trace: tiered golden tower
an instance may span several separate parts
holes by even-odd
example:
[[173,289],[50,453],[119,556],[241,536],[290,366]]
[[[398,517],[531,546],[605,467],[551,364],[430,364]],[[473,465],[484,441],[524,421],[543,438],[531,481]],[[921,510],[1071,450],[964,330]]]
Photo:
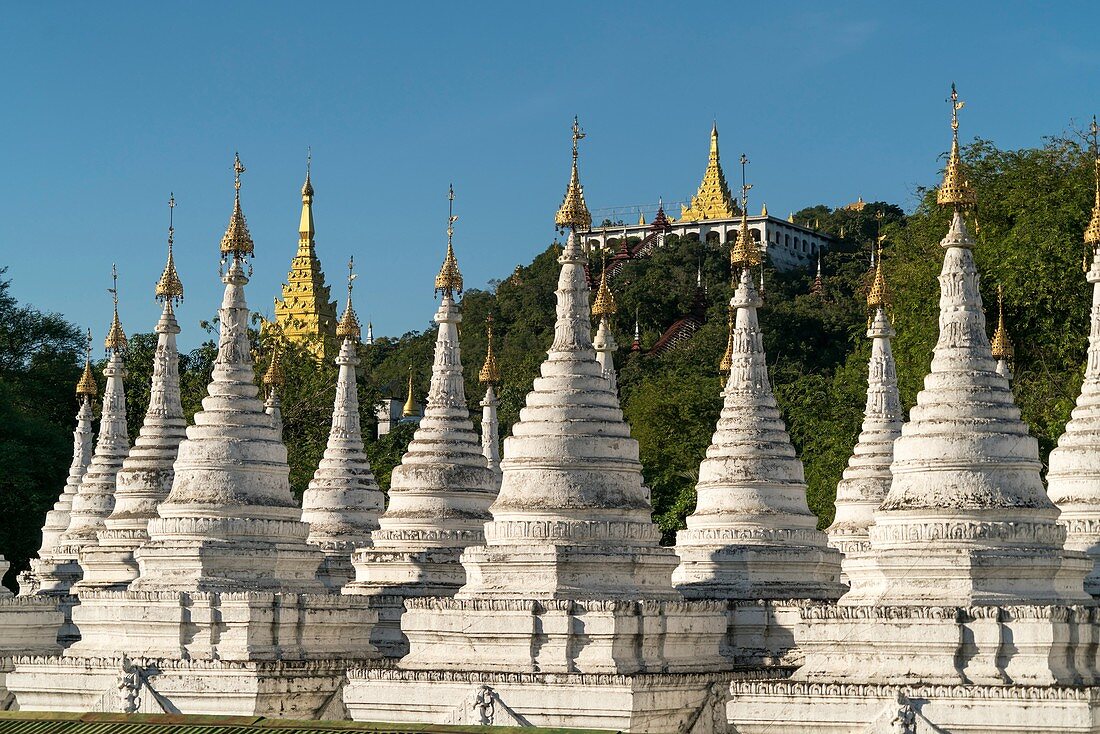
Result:
[[336,347],[337,303],[330,300],[330,289],[325,283],[325,277],[315,250],[312,205],[314,193],[307,163],[307,174],[302,190],[302,208],[298,249],[293,259],[286,283],[282,288],[282,300],[275,298],[275,321],[285,339],[306,348],[320,360],[327,359]]
[[695,221],[719,219],[732,219],[738,214],[738,208],[731,195],[720,162],[717,125],[712,126],[708,164],[698,191],[692,198],[689,207],[681,207],[680,221]]

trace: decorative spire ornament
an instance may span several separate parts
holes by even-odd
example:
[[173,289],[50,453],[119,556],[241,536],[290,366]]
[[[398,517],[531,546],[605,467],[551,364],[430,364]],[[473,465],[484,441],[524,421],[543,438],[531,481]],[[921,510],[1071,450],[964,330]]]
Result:
[[762,262],[761,254],[752,236],[747,219],[747,212],[748,192],[753,186],[746,181],[746,167],[749,161],[746,155],[742,153],[740,160],[742,171],[741,222],[736,241],[731,251],[731,265],[734,271],[734,277],[737,278],[737,270],[755,267]]
[[221,242],[220,249],[223,260],[230,258],[254,257],[254,246],[240,202],[241,174],[247,171],[240,160],[239,155],[235,153],[234,166],[234,180],[235,196],[234,205],[229,224]]
[[363,342],[365,345],[370,346],[374,344],[373,326],[372,322],[368,321],[366,337]]
[[317,575],[328,590],[337,591],[354,577],[351,559],[354,548],[369,544],[371,531],[378,528],[378,518],[383,508],[384,498],[373,474],[363,446],[355,368],[360,363],[355,351],[361,332],[352,304],[352,291],[355,278],[353,259],[349,259],[347,284],[348,292],[347,305],[336,334],[343,340],[336,362],[339,368],[331,425],[325,452],[302,498],[302,520],[310,525],[309,542],[320,548],[324,556]]
[[1091,264],[1085,276],[1093,291],[1085,375],[1075,407],[1057,446],[1049,455],[1048,495],[1061,511],[1059,521],[1067,532],[1066,549],[1088,553],[1091,563],[1089,573],[1085,580],[1085,588],[1093,597],[1100,598],[1100,152],[1097,145],[1098,128],[1094,117],[1090,130],[1092,140],[1091,153],[1094,163],[1094,203],[1091,218],[1082,237]]
[[[732,367],[734,348],[734,330],[736,309],[730,305],[728,316],[728,337],[726,349],[721,358],[719,364],[719,372],[724,378],[728,376]],[[726,383],[724,379],[723,385]]]
[[140,573],[133,552],[148,539],[148,522],[157,517],[157,506],[169,495],[174,475],[173,464],[186,431],[186,423],[180,398],[179,363],[176,335],[181,332],[172,308],[183,299],[183,286],[173,262],[175,196],[170,196],[167,261],[162,275],[154,289],[154,298],[162,304],[162,312],[154,330],[157,334],[157,347],[154,355],[148,407],[138,436],[117,474],[113,510],[97,533],[98,543],[81,549],[79,558],[84,574],[76,590],[124,590]]
[[499,474],[500,453],[498,420],[497,413],[499,402],[495,393],[495,386],[500,383],[501,376],[494,349],[493,317],[490,313],[486,319],[487,347],[486,357],[479,373],[479,382],[485,386],[485,395],[480,404],[483,409],[481,427],[482,452],[488,467]]
[[617,393],[617,377],[614,362],[614,354],[617,347],[611,327],[611,318],[617,311],[617,307],[610,289],[607,284],[606,257],[601,270],[600,282],[591,311],[593,317],[598,320],[597,332],[593,342],[596,353],[596,358],[600,365],[612,391]]
[[415,398],[413,383],[413,367],[409,364],[408,371],[407,398],[403,406],[402,417],[407,419],[410,418],[415,418],[419,416],[419,411],[418,404]]
[[867,337],[873,341],[868,370],[868,384],[864,418],[859,438],[837,487],[834,520],[828,529],[829,544],[843,554],[841,579],[850,584],[851,577],[867,572],[866,554],[870,551],[869,528],[874,522],[874,515],[890,488],[894,441],[901,435],[904,417],[898,391],[896,369],[890,341],[895,334],[889,318],[890,296],[885,277],[881,241],[877,248],[876,268],[867,299],[868,317]]
[[592,223],[591,215],[584,200],[583,188],[580,183],[578,169],[578,142],[586,136],[579,126],[579,119],[575,116],[572,128],[572,163],[570,179],[564,199],[555,217],[555,224],[559,230],[569,229],[575,232],[590,230]]
[[810,294],[820,297],[824,297],[826,294],[825,286],[823,276],[821,252],[819,250],[817,257],[817,263],[815,277],[810,289]]
[[[466,580],[459,557],[467,546],[484,541],[483,527],[500,482],[497,472],[487,466],[484,444],[475,431],[466,399],[459,335],[462,313],[455,297],[462,285],[454,250],[454,188],[448,190],[447,248],[443,267],[433,286],[440,302],[434,319],[438,327],[429,390],[424,411],[400,464],[392,470],[388,509],[379,519],[379,529],[371,532],[371,546],[357,550],[352,558],[357,578],[345,588],[345,593],[394,594],[401,596],[451,596]],[[409,396],[403,415],[417,414],[412,389],[412,371],[410,366]],[[498,379],[491,351],[482,374],[492,380]],[[399,630],[391,626],[392,635],[399,636]]]
[[1011,368],[1014,355],[1014,350],[1006,329],[1003,304],[1003,286],[998,285],[998,322],[991,343],[991,352],[993,357],[997,362],[996,372],[1011,382],[1013,376]]
[[952,83],[950,98],[951,112],[952,142],[943,182],[937,192],[937,202],[941,205],[953,207],[957,211],[965,211],[973,208],[976,203],[976,194],[968,179],[965,168],[961,160],[958,139],[958,113],[966,104],[960,100],[954,83]]
[[266,414],[270,416],[276,431],[281,437],[283,425],[281,414],[281,399],[279,394],[285,383],[285,374],[281,362],[281,347],[280,338],[277,333],[272,339],[271,352],[269,364],[262,378],[265,391],[264,409]]
[[636,307],[633,341],[631,347],[631,353],[640,353],[642,348],[641,339],[639,309]]

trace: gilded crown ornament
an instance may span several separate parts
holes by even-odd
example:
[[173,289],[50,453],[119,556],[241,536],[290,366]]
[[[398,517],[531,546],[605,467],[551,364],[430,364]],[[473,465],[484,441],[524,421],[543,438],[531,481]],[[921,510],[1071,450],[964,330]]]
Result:
[[500,383],[500,372],[494,349],[493,318],[491,314],[486,317],[487,343],[487,352],[485,360],[479,372],[479,383],[492,385]]
[[239,155],[235,153],[234,168],[234,178],[235,198],[233,210],[229,224],[221,242],[220,250],[223,257],[228,256],[239,257],[252,256],[254,251],[254,244],[248,229],[246,220],[240,205],[241,174],[246,170],[240,160]]
[[592,316],[599,318],[605,316],[610,316],[617,313],[617,307],[612,293],[607,284],[606,263],[606,255],[601,270],[601,278],[593,304],[591,311]]
[[155,287],[155,296],[157,300],[176,306],[183,299],[184,293],[183,285],[175,266],[173,253],[174,235],[174,209],[175,205],[174,194],[170,194],[170,199],[168,204],[170,212],[170,224],[168,230],[168,252],[166,265],[162,274]]
[[726,349],[719,362],[719,372],[722,374],[729,374],[732,368],[732,364],[734,345],[734,308],[731,306],[729,310],[728,319],[728,337]]
[[281,362],[282,356],[280,350],[280,345],[278,337],[272,339],[271,354],[269,365],[262,378],[263,384],[269,388],[278,387],[285,384],[285,374]]
[[353,272],[354,264],[353,255],[348,262],[348,269],[347,288],[348,292],[346,309],[336,328],[337,337],[343,339],[351,339],[357,342],[361,336],[361,328],[352,304],[353,281],[359,276]]
[[952,83],[950,100],[952,112],[952,144],[943,182],[937,192],[937,201],[940,205],[951,206],[956,209],[963,210],[971,208],[976,204],[976,194],[966,175],[965,167],[960,156],[958,138],[958,111],[965,107],[965,102],[959,100],[957,91],[954,83]]
[[762,260],[761,254],[752,236],[747,219],[747,197],[752,185],[746,183],[746,167],[749,162],[746,155],[742,153],[740,160],[742,172],[741,222],[735,244],[731,251],[731,265],[734,270],[735,278],[737,269],[754,267],[761,264]]
[[92,399],[96,397],[98,389],[93,373],[90,360],[92,347],[92,331],[88,328],[86,338],[86,360],[83,372],[76,386],[76,394],[78,398],[85,398]]
[[455,197],[452,184],[450,185],[448,194],[449,210],[447,232],[448,239],[446,256],[439,272],[435,279],[435,290],[442,295],[448,295],[461,294],[463,287],[463,281],[453,249],[454,224],[458,218],[453,212],[453,202]]
[[126,350],[128,342],[119,318],[118,311],[117,268],[114,263],[112,266],[112,276],[113,286],[108,291],[112,296],[114,308],[112,322],[107,336],[105,340],[105,349],[109,352],[116,352],[120,353]]
[[569,228],[576,232],[591,229],[592,219],[584,199],[583,188],[580,184],[578,170],[578,141],[582,139],[587,135],[580,129],[578,118],[575,116],[572,128],[572,165],[570,181],[563,201],[555,217],[555,223],[558,228],[563,230]]
[[1005,321],[1003,305],[1003,286],[998,285],[998,323],[991,341],[992,357],[997,360],[1003,360],[1007,362],[1011,362],[1014,356],[1014,349],[1008,336]]

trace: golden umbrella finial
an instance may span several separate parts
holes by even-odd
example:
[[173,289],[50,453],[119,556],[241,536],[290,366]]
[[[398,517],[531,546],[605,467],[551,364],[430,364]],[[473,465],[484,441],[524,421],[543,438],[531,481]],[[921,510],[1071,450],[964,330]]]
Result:
[[486,317],[487,341],[487,352],[485,360],[479,374],[479,382],[483,384],[497,384],[501,381],[500,372],[494,349],[493,317],[491,313]]
[[606,253],[604,253],[602,262],[600,283],[598,287],[591,311],[593,316],[599,318],[614,315],[617,311],[617,305],[607,283],[606,276]]
[[758,248],[751,235],[747,220],[747,210],[748,192],[753,186],[746,181],[746,167],[749,161],[746,155],[742,153],[740,160],[742,170],[741,223],[735,244],[731,251],[731,265],[736,279],[738,269],[750,268],[761,264],[762,258]]
[[157,300],[167,303],[170,307],[177,304],[183,300],[184,292],[183,285],[175,266],[173,253],[174,237],[174,209],[175,205],[174,194],[170,194],[170,198],[168,204],[170,212],[170,222],[168,230],[168,252],[166,265],[155,287],[155,296]]
[[117,268],[115,264],[112,264],[112,287],[107,291],[112,294],[113,304],[114,308],[113,313],[112,323],[105,341],[105,347],[108,352],[124,352],[128,344],[127,339],[119,318],[118,311]]
[[719,367],[719,372],[724,375],[729,374],[732,368],[732,364],[734,341],[734,308],[730,306],[728,316],[728,339],[726,349],[720,360]]
[[1100,253],[1100,147],[1098,147],[1098,136],[1100,129],[1097,124],[1096,116],[1094,114],[1089,130],[1091,141],[1090,148],[1094,163],[1094,176],[1095,190],[1092,216],[1084,234],[1085,253],[1083,258],[1082,267],[1087,273],[1090,265],[1090,254],[1094,257]]
[[254,251],[254,247],[240,203],[241,174],[246,170],[240,160],[239,155],[235,153],[234,166],[234,179],[235,197],[233,210],[229,224],[221,242],[220,250],[223,256],[231,255],[235,257],[252,256]]
[[579,180],[578,165],[578,141],[587,136],[580,128],[578,118],[575,116],[572,128],[572,165],[570,179],[564,199],[555,216],[555,224],[560,229],[571,228],[575,233],[582,230],[587,230],[591,228],[592,220],[584,199],[583,190]]
[[361,336],[361,328],[352,304],[353,281],[359,276],[353,272],[354,266],[354,259],[352,255],[348,262],[347,291],[347,305],[344,313],[336,328],[336,337],[343,339],[351,339],[358,342]]
[[966,210],[972,208],[976,203],[976,194],[967,177],[964,165],[961,160],[958,139],[958,111],[965,107],[965,102],[959,100],[957,90],[952,82],[950,99],[951,109],[952,144],[943,182],[937,192],[937,201],[940,205],[951,206],[956,210]]
[[447,249],[445,259],[438,274],[435,279],[435,291],[445,296],[452,296],[456,293],[461,294],[463,287],[463,281],[453,249],[454,224],[458,218],[453,212],[453,204],[455,197],[452,183],[449,187],[448,194],[449,210],[447,230]]
[[86,362],[82,375],[77,384],[76,389],[76,394],[78,398],[84,398],[93,399],[97,394],[98,389],[94,377],[90,361],[93,340],[91,329],[89,328],[86,335]]
[[998,284],[998,323],[991,341],[991,349],[993,358],[997,360],[1003,360],[1007,362],[1011,362],[1014,356],[1014,349],[1008,336],[1005,321],[1003,305],[1003,286]]
[[280,337],[277,333],[273,337],[271,343],[271,355],[268,368],[262,378],[263,384],[270,390],[281,386],[285,384],[285,373],[281,364]]

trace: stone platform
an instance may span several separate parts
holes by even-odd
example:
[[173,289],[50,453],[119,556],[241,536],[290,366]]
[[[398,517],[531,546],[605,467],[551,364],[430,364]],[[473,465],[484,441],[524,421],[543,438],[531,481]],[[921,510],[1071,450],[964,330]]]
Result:
[[616,731],[706,734],[726,731],[722,708],[728,674],[621,674],[512,672],[424,671],[381,669],[351,669],[342,699],[352,720],[419,723],[603,729]]

